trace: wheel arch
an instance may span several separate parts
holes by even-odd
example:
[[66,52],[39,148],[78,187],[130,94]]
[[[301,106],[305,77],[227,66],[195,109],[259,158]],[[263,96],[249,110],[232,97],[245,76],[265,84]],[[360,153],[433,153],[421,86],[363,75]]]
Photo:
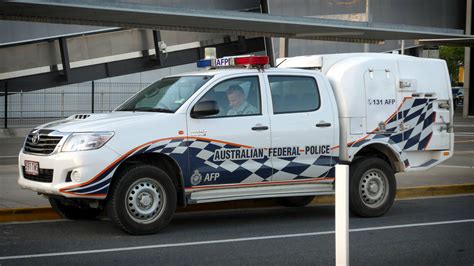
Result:
[[404,171],[405,167],[401,158],[399,152],[395,151],[392,146],[382,143],[373,143],[362,147],[355,153],[352,161],[354,162],[364,157],[374,157],[379,158],[387,162],[391,167],[395,173]]
[[139,164],[145,164],[152,165],[158,167],[167,173],[171,178],[174,185],[176,189],[177,195],[177,205],[181,207],[186,207],[186,200],[184,186],[184,182],[183,175],[181,169],[178,164],[174,159],[167,155],[158,153],[142,153],[140,154],[131,156],[124,161],[120,163],[115,172],[112,179],[112,183],[117,182],[117,178],[127,167],[127,166]]

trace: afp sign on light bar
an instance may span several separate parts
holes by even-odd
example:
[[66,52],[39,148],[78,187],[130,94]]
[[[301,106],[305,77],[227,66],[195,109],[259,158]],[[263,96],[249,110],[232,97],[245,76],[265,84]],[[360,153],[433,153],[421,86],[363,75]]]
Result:
[[233,58],[226,57],[224,58],[217,58],[215,61],[215,65],[216,67],[225,66],[230,66],[234,65],[234,61]]
[[204,59],[197,61],[197,67],[203,68],[204,67],[209,67],[213,68],[239,66],[251,66],[262,67],[268,64],[269,60],[268,56],[258,56],[252,55],[250,56],[226,57],[220,58]]

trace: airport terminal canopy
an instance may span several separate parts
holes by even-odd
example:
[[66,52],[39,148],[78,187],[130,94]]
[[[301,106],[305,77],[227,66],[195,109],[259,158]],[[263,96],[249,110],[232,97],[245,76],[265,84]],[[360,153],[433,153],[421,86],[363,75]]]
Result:
[[0,3],[0,19],[7,20],[20,20],[24,21],[90,25],[131,28],[141,28],[185,31],[222,33],[247,36],[282,37],[304,39],[377,43],[387,40],[417,39],[460,38],[470,37],[461,30],[379,23],[357,22],[315,18],[283,16],[257,13],[229,11],[206,9],[193,9],[182,7],[167,7],[156,5],[124,3],[105,1],[92,1],[64,0],[60,1],[48,0],[13,0]]

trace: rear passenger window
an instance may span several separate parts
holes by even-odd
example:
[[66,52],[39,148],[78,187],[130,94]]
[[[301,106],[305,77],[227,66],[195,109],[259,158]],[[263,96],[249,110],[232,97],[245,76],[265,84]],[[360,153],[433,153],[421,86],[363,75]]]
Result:
[[320,97],[316,81],[313,77],[291,76],[269,76],[269,80],[271,92],[274,114],[302,112],[308,112],[317,110],[320,106]]

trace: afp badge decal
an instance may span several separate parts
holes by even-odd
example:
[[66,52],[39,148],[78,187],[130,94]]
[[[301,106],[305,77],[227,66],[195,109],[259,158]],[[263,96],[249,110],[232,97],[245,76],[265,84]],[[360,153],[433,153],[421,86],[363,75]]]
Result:
[[194,170],[194,172],[192,176],[191,177],[191,184],[195,186],[200,184],[202,180],[202,176],[200,172],[198,171],[200,170]]

